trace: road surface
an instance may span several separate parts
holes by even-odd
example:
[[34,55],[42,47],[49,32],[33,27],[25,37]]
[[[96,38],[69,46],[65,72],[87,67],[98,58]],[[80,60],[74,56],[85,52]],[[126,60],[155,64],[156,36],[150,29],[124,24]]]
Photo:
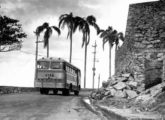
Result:
[[80,93],[80,96],[76,96],[72,95],[68,96],[56,95],[40,95],[38,91],[33,93],[26,93],[18,94],[4,95],[0,96],[0,120],[104,120],[104,118],[99,116],[95,114],[86,107],[84,105],[81,99],[85,96],[84,94]]

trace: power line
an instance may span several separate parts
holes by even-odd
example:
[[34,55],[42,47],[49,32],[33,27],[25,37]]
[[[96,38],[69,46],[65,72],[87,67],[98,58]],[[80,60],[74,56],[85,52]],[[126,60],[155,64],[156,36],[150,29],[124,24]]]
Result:
[[[20,52],[27,54],[35,55],[36,54],[31,52],[20,50]],[[83,61],[83,59],[75,58],[71,58],[74,60],[79,61]],[[37,55],[40,56],[44,56],[46,55],[40,54]],[[61,58],[67,59],[69,58],[63,57]]]

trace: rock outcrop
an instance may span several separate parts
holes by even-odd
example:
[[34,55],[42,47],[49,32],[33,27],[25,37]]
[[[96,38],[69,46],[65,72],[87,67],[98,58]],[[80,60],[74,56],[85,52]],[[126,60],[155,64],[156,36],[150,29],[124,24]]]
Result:
[[[116,76],[114,76],[110,79],[106,81],[103,81],[102,86],[100,89],[96,90],[91,93],[90,98],[94,100],[105,101],[103,100],[109,99],[109,102],[117,105],[120,104],[120,106],[125,105],[128,107],[136,107],[133,109],[137,109],[137,108],[142,111],[145,111],[150,109],[148,108],[153,108],[159,100],[157,99],[162,95],[164,95],[165,86],[165,82],[155,85],[145,90],[142,84],[139,83],[135,81],[131,74],[127,73]],[[126,103],[122,103],[123,98],[126,102],[127,101]]]

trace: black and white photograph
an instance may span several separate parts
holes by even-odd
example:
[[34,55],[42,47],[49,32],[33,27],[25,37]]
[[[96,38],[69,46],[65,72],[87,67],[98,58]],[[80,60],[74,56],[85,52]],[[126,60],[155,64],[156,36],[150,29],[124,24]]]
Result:
[[0,120],[165,120],[165,0],[0,0]]

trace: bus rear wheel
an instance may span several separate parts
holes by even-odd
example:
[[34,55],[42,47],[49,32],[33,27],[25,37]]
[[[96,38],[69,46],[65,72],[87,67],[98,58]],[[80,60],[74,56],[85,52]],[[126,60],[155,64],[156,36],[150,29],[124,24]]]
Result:
[[74,91],[74,95],[78,96],[79,95],[79,91]]
[[44,94],[48,95],[47,94],[49,93],[49,89],[44,89]]
[[41,88],[40,89],[40,93],[43,94],[48,94],[49,93],[49,89]]
[[66,96],[69,96],[70,94],[70,93],[69,89],[66,89],[62,91],[62,94]]
[[53,92],[53,93],[55,96],[58,92],[58,90],[54,89]]

